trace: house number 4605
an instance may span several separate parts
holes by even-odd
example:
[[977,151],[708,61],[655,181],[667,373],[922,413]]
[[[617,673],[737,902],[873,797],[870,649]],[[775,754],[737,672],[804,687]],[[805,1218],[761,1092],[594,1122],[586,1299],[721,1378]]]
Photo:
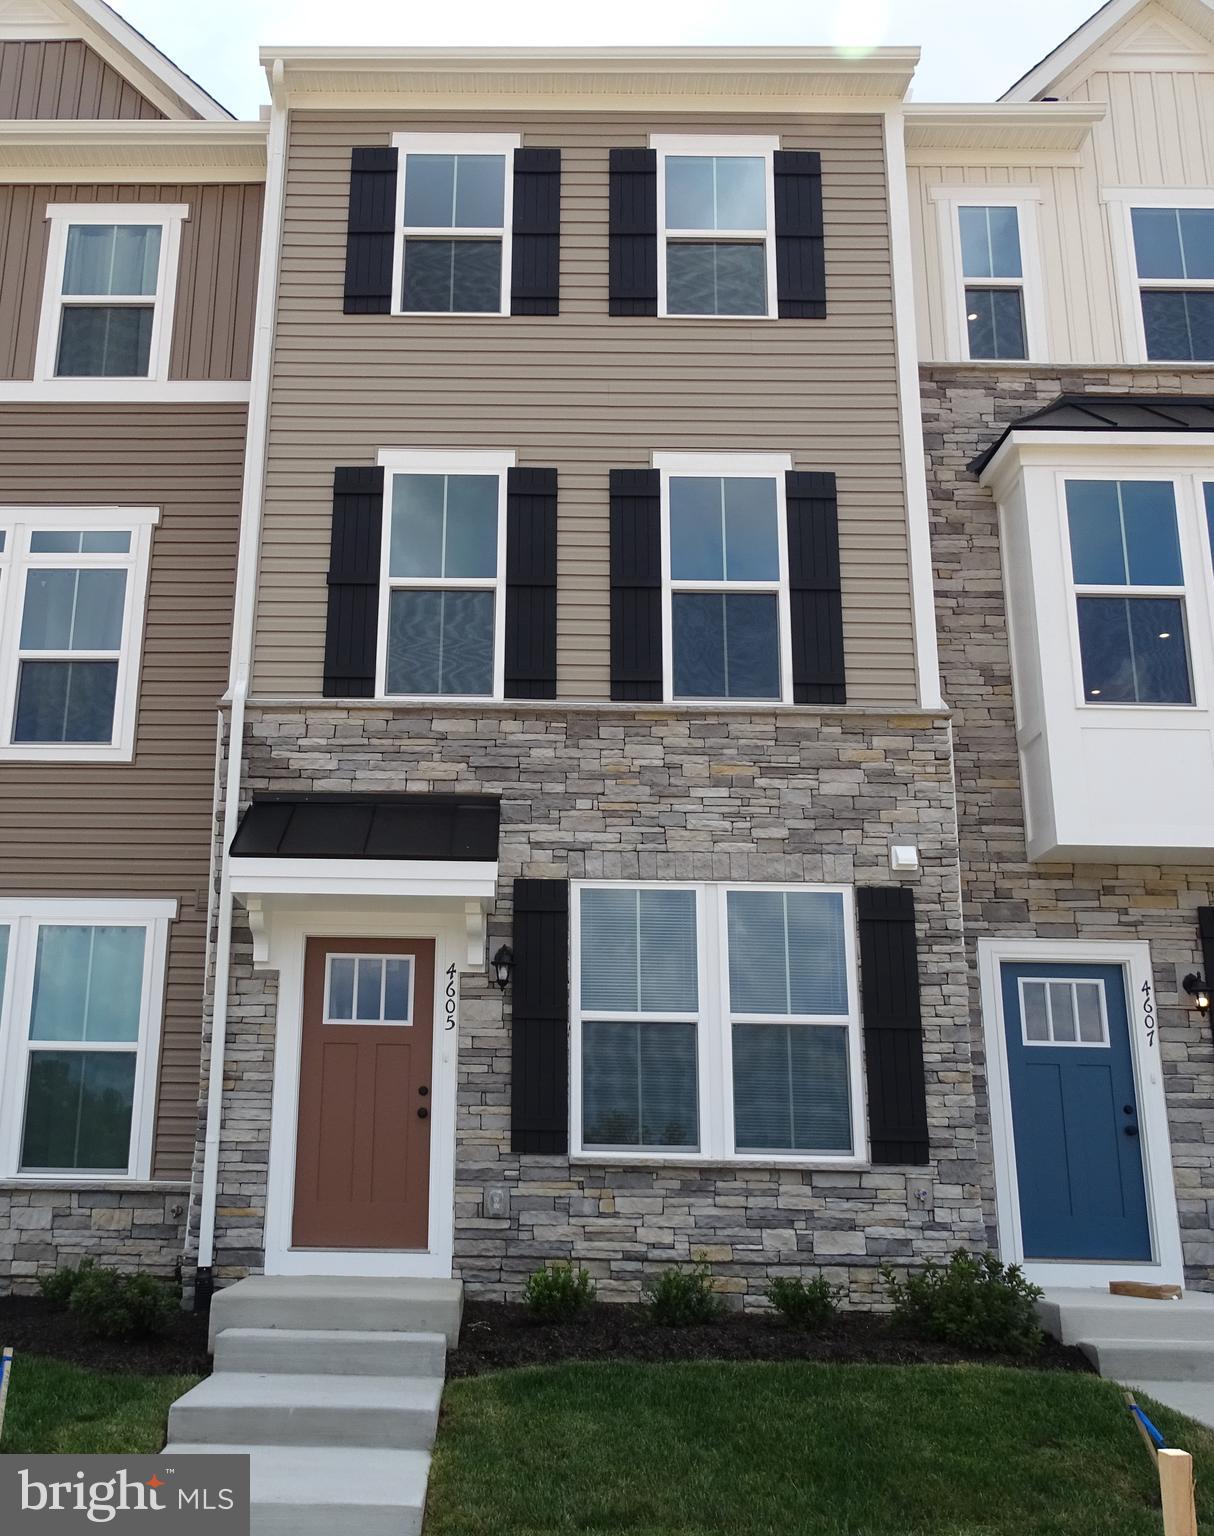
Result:
[[1156,1022],[1152,988],[1150,981],[1146,979],[1141,986],[1143,1025],[1146,1034],[1148,1047],[1153,1048],[1156,1030]]
[[457,989],[456,985],[457,967],[453,964],[448,967],[446,972],[447,982],[445,996],[445,1028],[448,1032],[456,1028],[456,995]]

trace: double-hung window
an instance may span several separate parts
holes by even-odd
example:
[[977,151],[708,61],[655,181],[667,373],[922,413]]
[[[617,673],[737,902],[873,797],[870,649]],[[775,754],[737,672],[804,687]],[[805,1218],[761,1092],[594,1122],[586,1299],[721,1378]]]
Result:
[[969,357],[973,359],[1027,359],[1024,278],[1018,209],[1014,206],[970,205],[958,207],[958,213]]
[[4,902],[0,902],[0,1171],[4,1177],[149,1177],[157,1063],[168,927],[176,909],[173,902]]
[[504,688],[506,480],[515,455],[493,451],[456,454],[401,451],[380,454],[386,472],[379,625],[379,695],[502,698]]
[[399,155],[397,232],[393,289],[395,313],[509,314],[514,151],[521,142],[517,135],[448,135],[404,133],[392,138]]
[[780,141],[763,137],[719,139],[664,134],[650,139],[657,153],[659,230],[658,249],[659,314],[686,316],[774,317],[777,312],[773,155]]
[[787,457],[738,454],[692,456],[660,453],[652,460],[661,473],[663,540],[666,697],[673,700],[791,700],[791,625],[789,605],[785,475],[791,463]]
[[0,514],[0,757],[35,759],[129,760],[133,753],[144,610],[152,529],[160,514],[154,509],[35,509]]
[[573,1091],[576,1151],[637,1159],[668,1158],[858,1161],[865,1155],[851,890],[837,887],[585,883],[574,886],[574,1018]]
[[1085,702],[1092,705],[1137,704],[1193,704],[1186,614],[1184,570],[1177,514],[1176,489],[1172,480],[1066,480],[1065,494],[1073,589],[1076,608]]
[[1149,207],[1131,208],[1134,255],[1146,354],[1148,360],[1203,361],[1214,359],[1214,207]]
[[45,290],[36,368],[38,379],[167,379],[171,346],[172,318],[182,222],[188,215],[188,206],[127,203],[111,205],[50,205],[46,211],[50,226]]

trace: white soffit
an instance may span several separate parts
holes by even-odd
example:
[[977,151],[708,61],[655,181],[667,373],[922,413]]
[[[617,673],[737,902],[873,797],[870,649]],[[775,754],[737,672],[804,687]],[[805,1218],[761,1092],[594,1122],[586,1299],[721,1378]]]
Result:
[[262,123],[139,120],[87,121],[0,122],[0,179],[8,183],[89,180],[135,182],[178,181],[245,182],[265,181],[267,125]]
[[1094,126],[1105,118],[1108,109],[1104,103],[1030,103],[1022,105],[959,105],[909,104],[904,108],[908,152],[928,150],[1019,150],[1074,153],[1082,148]]

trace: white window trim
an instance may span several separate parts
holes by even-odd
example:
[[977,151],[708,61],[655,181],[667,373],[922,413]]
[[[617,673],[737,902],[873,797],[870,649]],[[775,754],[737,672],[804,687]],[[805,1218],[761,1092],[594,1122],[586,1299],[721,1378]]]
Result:
[[[1024,361],[1047,361],[1048,351],[1040,243],[1038,209],[1044,197],[1040,189],[987,184],[979,186],[932,186],[928,195],[936,207],[942,276],[945,287],[943,313],[945,346],[948,358],[992,366]],[[1013,207],[1017,210],[1021,252],[1022,279],[966,279],[963,268],[959,212],[962,207]],[[970,358],[966,283],[976,286],[1018,288],[1022,294],[1027,359]]]
[[[786,482],[785,474],[792,469],[792,455],[732,453],[720,454],[693,454],[661,451],[652,453],[652,467],[660,472],[663,673],[663,697],[666,702],[682,706],[727,707],[772,707],[793,704],[792,654]],[[781,696],[774,699],[676,699],[674,695],[673,626],[673,592],[677,590],[776,593]],[[776,495],[779,577],[775,582],[737,582],[673,581],[671,574],[670,510],[669,479],[689,476],[775,479]]]
[[[1196,581],[1194,572],[1208,573],[1211,568],[1199,562],[1204,549],[1205,506],[1202,488],[1214,475],[1155,468],[1093,468],[1059,470],[1056,474],[1056,499],[1062,563],[1068,603],[1067,624],[1074,658],[1073,679],[1074,699],[1086,720],[1111,715],[1124,727],[1126,711],[1137,717],[1143,713],[1178,712],[1186,716],[1206,708],[1208,682],[1206,660],[1214,641],[1210,626],[1210,605],[1202,598],[1210,589],[1210,580]],[[1175,587],[1142,586],[1108,587],[1080,584],[1075,581],[1070,539],[1066,486],[1070,480],[1118,482],[1146,480],[1170,484],[1174,491],[1183,585]],[[1140,598],[1160,597],[1181,601],[1184,616],[1191,696],[1189,703],[1096,702],[1085,694],[1078,614],[1078,598],[1089,596]]]
[[[45,215],[49,224],[47,261],[34,376],[37,383],[58,385],[69,391],[85,382],[98,389],[107,386],[130,386],[134,381],[167,382],[171,352],[176,291],[180,261],[181,225],[190,215],[189,205],[123,203],[119,204],[48,204]],[[70,226],[115,224],[159,225],[161,235],[156,295],[113,299],[113,303],[152,304],[154,314],[147,376],[81,378],[73,376],[60,379],[56,372],[63,295],[62,291],[68,232]]]
[[[708,136],[701,135],[651,134],[649,147],[656,151],[658,317],[676,320],[756,321],[778,319],[778,300],[775,237],[774,152],[781,148],[780,136],[760,135]],[[767,226],[765,231],[674,231],[678,239],[698,239],[710,243],[726,242],[732,239],[756,243],[764,239],[767,308],[765,313],[745,315],[668,313],[667,297],[666,159],[667,155],[700,156],[743,156],[763,159],[765,163],[765,194]]]
[[[463,317],[481,319],[510,316],[513,212],[513,154],[522,144],[521,135],[480,133],[454,134],[402,132],[392,135],[392,147],[398,151],[391,312],[396,317],[429,320]],[[500,238],[502,242],[500,302],[497,311],[408,311],[403,308],[404,206],[407,156],[411,154],[501,154],[505,157],[504,178],[503,225],[499,228],[418,228],[408,230],[413,236],[443,238]]]
[[[813,883],[708,882],[597,880],[571,882],[571,1002],[570,1097],[572,1159],[599,1164],[710,1164],[848,1168],[869,1166],[869,1153],[853,887]],[[827,1016],[799,1027],[844,1026],[848,1028],[849,1086],[853,1144],[852,1153],[734,1151],[732,1040],[727,933],[727,898],[730,891],[838,893],[842,895],[849,1004],[847,1015]],[[697,1026],[697,1070],[699,1149],[693,1152],[661,1148],[585,1147],[582,1131],[581,897],[584,890],[685,891],[695,892],[699,1010],[694,1013],[625,1014],[612,1010],[612,1018],[657,1022],[695,1022]],[[785,1016],[772,1016],[763,1022],[786,1023]]]
[[[25,1184],[98,1184],[147,1182],[151,1175],[169,923],[177,916],[177,901],[20,899],[0,899],[0,925],[10,928],[6,984],[0,1002],[0,1063],[4,1068],[0,1084],[0,1178]],[[23,1174],[20,1170],[29,1056],[28,1031],[39,926],[132,926],[146,929],[139,1038],[134,1044],[137,1060],[132,1113],[131,1156],[126,1171],[61,1171]],[[130,1042],[108,1048],[130,1051]],[[106,1050],[104,1043],[90,1049]]]
[[[507,472],[517,464],[514,450],[385,450],[379,452],[377,462],[385,471],[381,543],[379,607],[377,625],[376,698],[439,704],[495,702],[504,699],[507,506]],[[394,588],[489,590],[495,593],[493,688],[491,695],[417,694],[388,693],[386,682],[388,649],[389,596]],[[389,575],[392,522],[392,482],[394,475],[407,473],[455,475],[498,475],[498,517],[497,574],[495,578],[394,578]]]
[[[0,526],[6,531],[5,550],[0,556],[0,761],[130,762],[134,755],[145,614],[153,527],[160,521],[159,508],[0,508]],[[123,568],[128,574],[114,713],[114,727],[111,743],[15,743],[10,740],[15,713],[20,657],[19,645],[24,597],[23,573],[30,567]],[[130,532],[130,554],[29,554],[31,531],[76,530]]]
[[1114,188],[1101,188],[1100,199],[1107,208],[1107,219],[1114,264],[1117,297],[1125,361],[1132,364],[1153,364],[1160,367],[1211,367],[1210,361],[1149,359],[1141,297],[1142,288],[1214,289],[1214,281],[1193,279],[1139,279],[1132,216],[1134,208],[1214,209],[1214,188]]

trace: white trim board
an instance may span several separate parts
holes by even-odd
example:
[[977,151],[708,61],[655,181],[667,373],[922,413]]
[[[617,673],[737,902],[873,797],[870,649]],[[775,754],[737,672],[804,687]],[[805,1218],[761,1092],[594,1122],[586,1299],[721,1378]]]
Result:
[[[1047,1287],[1102,1287],[1113,1279],[1133,1279],[1153,1283],[1183,1284],[1184,1272],[1163,1078],[1162,1048],[1158,1021],[1151,1042],[1136,1024],[1144,999],[1155,1002],[1149,943],[1137,941],[1054,941],[1027,939],[978,939],[978,959],[987,1070],[1000,1258],[1023,1266],[1028,1280]],[[1150,1263],[1046,1261],[1025,1261],[1019,1221],[1019,1199],[1002,999],[1001,968],[1004,963],[1114,965],[1125,974],[1128,1023],[1137,1100],[1153,1259]]]

